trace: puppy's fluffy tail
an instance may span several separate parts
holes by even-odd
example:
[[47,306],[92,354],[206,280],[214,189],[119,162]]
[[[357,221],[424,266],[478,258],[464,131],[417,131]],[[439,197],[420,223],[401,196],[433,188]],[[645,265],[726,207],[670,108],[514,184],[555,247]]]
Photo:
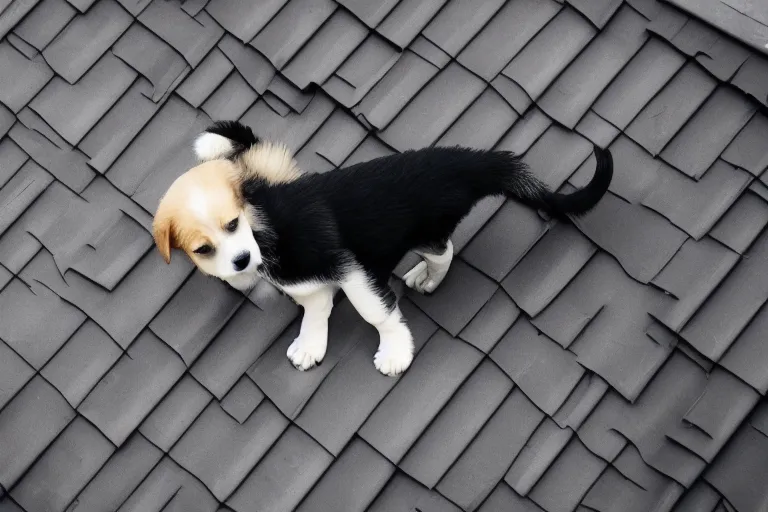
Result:
[[241,165],[244,179],[253,178],[260,178],[269,183],[283,183],[295,180],[301,175],[299,168],[290,151],[286,146],[262,140],[256,136],[250,128],[237,121],[219,121],[208,127],[196,140],[194,146],[195,154],[201,162],[219,159],[227,159]]
[[585,187],[568,194],[563,194],[550,191],[546,185],[530,173],[527,167],[518,167],[517,171],[508,176],[505,183],[505,194],[525,204],[548,211],[555,216],[562,218],[568,215],[577,216],[585,214],[595,206],[608,190],[613,174],[613,160],[610,151],[595,146],[596,168],[593,178]]

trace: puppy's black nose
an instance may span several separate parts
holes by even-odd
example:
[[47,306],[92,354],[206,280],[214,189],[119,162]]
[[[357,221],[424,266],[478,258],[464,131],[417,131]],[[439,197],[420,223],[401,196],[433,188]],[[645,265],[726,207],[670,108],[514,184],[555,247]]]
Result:
[[234,266],[237,271],[241,271],[247,267],[250,261],[250,252],[245,252],[238,255],[233,261]]

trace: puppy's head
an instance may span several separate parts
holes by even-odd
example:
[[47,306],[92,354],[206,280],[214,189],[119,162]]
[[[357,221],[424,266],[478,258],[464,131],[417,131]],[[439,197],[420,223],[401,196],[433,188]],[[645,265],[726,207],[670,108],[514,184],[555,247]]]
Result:
[[260,249],[255,240],[251,229],[252,215],[239,192],[240,170],[231,160],[220,159],[205,162],[182,175],[173,183],[161,201],[155,216],[153,228],[156,245],[166,262],[170,262],[172,248],[182,249],[201,271],[229,282],[239,288],[247,288],[254,278],[257,266],[262,262]]

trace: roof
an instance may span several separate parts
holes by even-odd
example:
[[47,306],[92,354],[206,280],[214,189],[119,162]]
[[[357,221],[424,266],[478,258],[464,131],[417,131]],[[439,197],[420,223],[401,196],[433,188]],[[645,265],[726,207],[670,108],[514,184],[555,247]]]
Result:
[[[0,0],[0,511],[149,511],[528,512],[765,511],[768,503],[768,343],[768,17],[757,1],[723,0]],[[293,148],[302,167],[318,173],[411,148],[453,144],[515,151],[552,187],[566,192],[587,182],[593,171],[592,143],[612,149],[616,173],[609,192],[592,212],[574,222],[558,222],[509,200],[486,198],[462,221],[453,239],[457,256],[445,281],[431,297],[415,295],[394,279],[418,352],[411,369],[397,379],[379,375],[372,363],[378,336],[342,298],[331,316],[329,350],[322,365],[306,373],[293,370],[284,353],[298,331],[299,308],[263,281],[246,296],[198,273],[184,256],[165,266],[150,237],[152,215],[169,183],[195,163],[190,143],[212,120],[237,119]],[[418,260],[410,253],[394,273],[400,277]]]

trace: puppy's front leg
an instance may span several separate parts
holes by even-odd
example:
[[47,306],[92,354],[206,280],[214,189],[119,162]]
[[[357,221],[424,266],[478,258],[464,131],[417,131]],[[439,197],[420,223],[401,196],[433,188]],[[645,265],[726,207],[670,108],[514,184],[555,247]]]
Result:
[[410,365],[413,359],[414,348],[412,335],[402,316],[395,299],[393,292],[383,278],[378,282],[361,270],[354,270],[347,275],[341,286],[349,300],[365,321],[373,325],[378,330],[380,337],[379,347],[374,357],[374,365],[383,375],[394,376],[405,371]]
[[334,288],[327,285],[322,285],[307,293],[300,293],[294,290],[286,290],[299,305],[303,307],[304,311],[299,335],[289,347],[287,351],[287,356],[296,368],[303,371],[313,367],[321,362],[326,352],[328,336],[328,321],[333,305]]

